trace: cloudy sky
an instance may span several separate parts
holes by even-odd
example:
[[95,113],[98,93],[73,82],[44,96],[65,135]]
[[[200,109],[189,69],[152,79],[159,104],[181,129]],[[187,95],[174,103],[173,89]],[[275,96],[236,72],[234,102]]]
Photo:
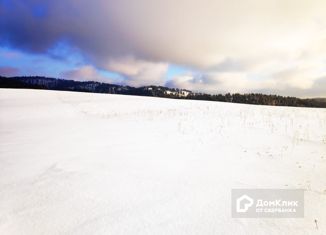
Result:
[[0,75],[10,76],[17,75],[41,75],[78,80],[92,80],[136,86],[149,85],[163,85],[213,93],[238,92],[258,92],[305,97],[326,97],[326,0],[161,0],[0,0]]

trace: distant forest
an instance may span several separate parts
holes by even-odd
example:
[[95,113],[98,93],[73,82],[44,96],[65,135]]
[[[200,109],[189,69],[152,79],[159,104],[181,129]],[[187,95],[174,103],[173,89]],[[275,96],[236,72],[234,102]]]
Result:
[[250,104],[262,105],[285,106],[308,107],[313,107],[326,108],[326,99],[322,98],[318,99],[302,99],[294,97],[287,97],[275,95],[268,95],[256,93],[242,94],[234,93],[236,94],[217,94],[217,95],[194,92],[183,89],[171,88],[160,86],[147,86],[135,88],[135,87],[126,86],[103,83],[91,81],[85,81],[85,82],[52,78],[35,76],[23,77],[4,77],[0,76],[0,88],[11,88],[34,89],[56,90],[67,91],[72,91],[113,94],[133,95],[171,98],[180,99],[203,100]]

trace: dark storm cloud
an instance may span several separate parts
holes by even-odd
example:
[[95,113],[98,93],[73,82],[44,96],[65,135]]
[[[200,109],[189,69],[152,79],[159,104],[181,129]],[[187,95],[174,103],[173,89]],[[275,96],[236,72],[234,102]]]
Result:
[[117,39],[118,33],[113,27],[101,11],[101,7],[98,5],[93,6],[92,1],[72,1],[58,0],[54,1],[20,0],[11,0],[10,4],[6,1],[1,2],[0,41],[1,45],[6,45],[31,52],[40,53],[45,53],[58,42],[64,41],[74,47],[81,48],[85,55],[95,59],[106,56],[110,54],[114,55],[122,52],[120,47],[117,44],[123,43],[122,38]]

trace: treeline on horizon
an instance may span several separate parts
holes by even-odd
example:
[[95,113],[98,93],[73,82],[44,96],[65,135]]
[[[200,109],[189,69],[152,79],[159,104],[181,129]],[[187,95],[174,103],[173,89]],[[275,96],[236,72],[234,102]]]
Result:
[[257,93],[241,94],[237,93],[233,94],[228,93],[224,95],[222,94],[211,94],[192,92],[188,90],[175,88],[171,88],[160,86],[146,86],[138,88],[134,87],[110,84],[91,81],[77,81],[44,77],[36,76],[10,77],[6,77],[0,76],[0,88],[10,88],[33,89],[59,90],[66,91],[75,91],[84,92],[101,93],[114,94],[133,95],[144,96],[161,97],[179,99],[204,100],[209,101],[215,101],[261,105],[284,106],[307,107],[313,107],[326,108],[326,99],[302,99],[294,97],[287,97],[276,95],[269,95]]

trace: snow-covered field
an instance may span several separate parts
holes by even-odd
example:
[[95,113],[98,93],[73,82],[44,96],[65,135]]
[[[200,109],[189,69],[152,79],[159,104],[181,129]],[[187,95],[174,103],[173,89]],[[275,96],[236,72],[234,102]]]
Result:
[[[33,90],[0,89],[0,235],[23,234],[33,235],[58,234],[173,234],[177,235],[202,234],[326,234],[326,109],[297,108],[260,106],[201,101],[178,100],[144,97]],[[305,217],[298,219],[231,219],[231,188],[305,188]],[[316,229],[315,218],[319,223]]]

